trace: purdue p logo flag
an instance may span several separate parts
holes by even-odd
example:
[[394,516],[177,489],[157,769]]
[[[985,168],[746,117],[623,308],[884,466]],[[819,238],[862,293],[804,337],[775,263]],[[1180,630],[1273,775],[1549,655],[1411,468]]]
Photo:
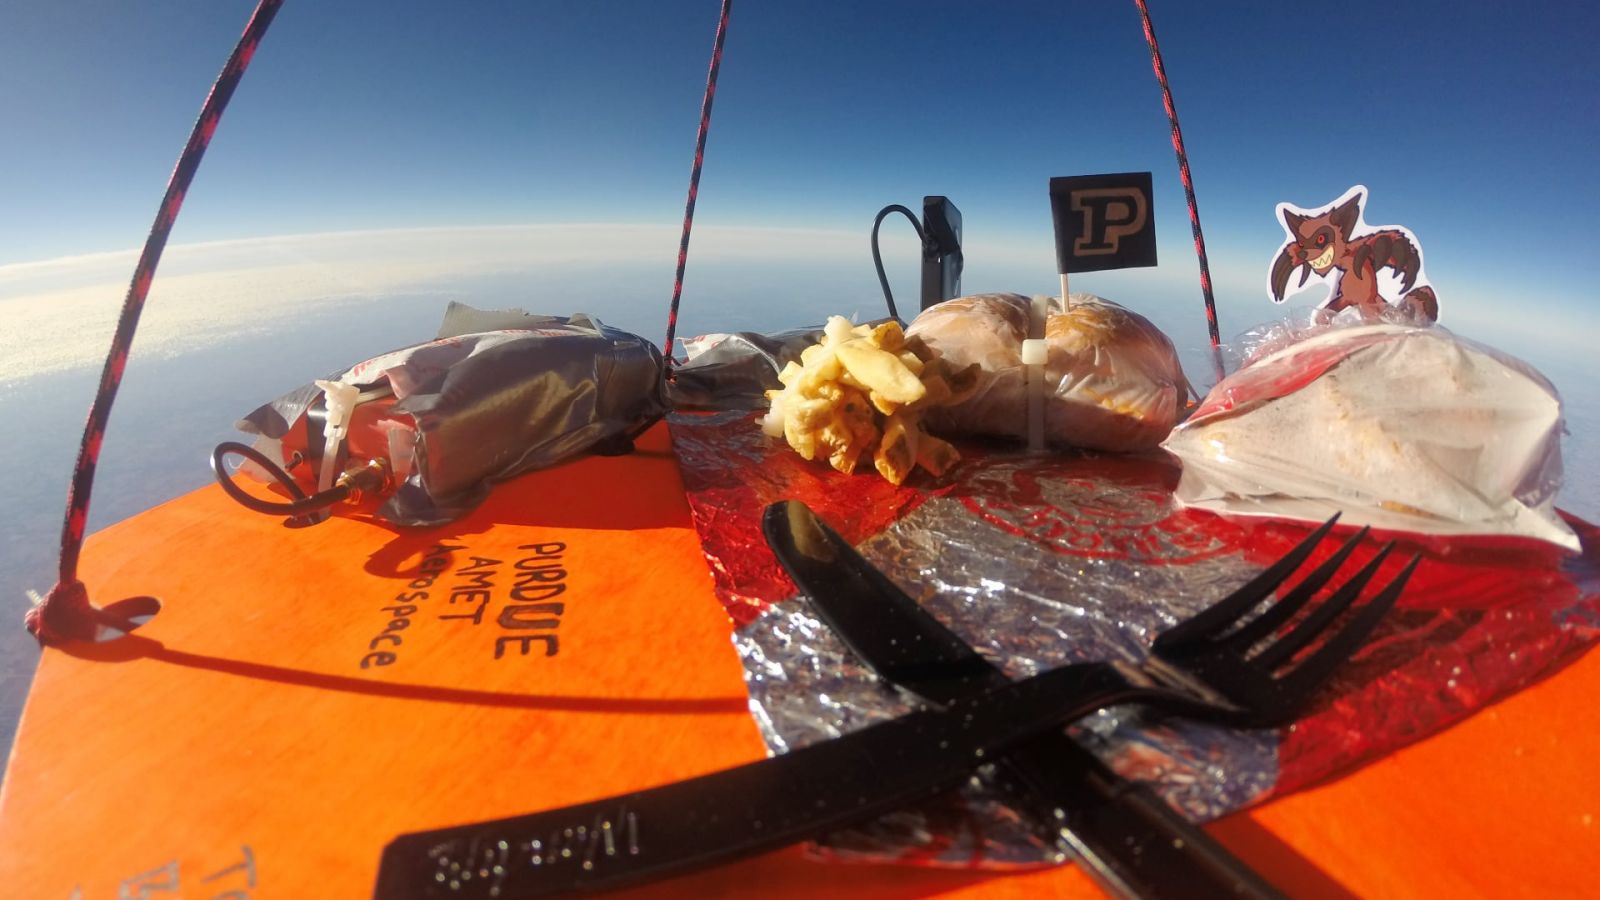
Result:
[[1059,177],[1050,179],[1050,191],[1055,230],[1059,272],[1065,274],[1123,268],[1156,266],[1157,262],[1151,173],[1143,172],[1081,176]]

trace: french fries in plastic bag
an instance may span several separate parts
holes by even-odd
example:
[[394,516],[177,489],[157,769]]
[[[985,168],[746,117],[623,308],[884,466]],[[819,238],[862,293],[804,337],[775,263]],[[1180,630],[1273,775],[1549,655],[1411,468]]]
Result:
[[919,340],[906,338],[898,322],[853,326],[846,318],[834,316],[825,325],[823,341],[802,351],[800,364],[790,362],[778,376],[784,388],[766,392],[771,406],[761,425],[768,436],[781,437],[806,460],[824,459],[837,471],[850,475],[867,458],[885,479],[900,485],[918,465],[935,476],[943,475],[960,457],[952,445],[924,431],[921,416],[928,408],[958,401],[976,385],[978,365],[955,372]]

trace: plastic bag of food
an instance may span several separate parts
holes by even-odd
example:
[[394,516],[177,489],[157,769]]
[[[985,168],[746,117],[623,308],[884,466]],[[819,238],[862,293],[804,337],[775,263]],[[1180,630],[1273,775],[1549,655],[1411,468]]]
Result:
[[1528,364],[1439,328],[1384,323],[1330,328],[1266,353],[1218,384],[1163,445],[1184,461],[1176,498],[1184,504],[1234,514],[1274,516],[1321,521],[1339,510],[1343,523],[1434,534],[1532,537],[1576,552],[1579,540],[1553,509],[1561,481],[1562,404],[1554,387]]
[[956,372],[919,341],[907,338],[897,321],[855,326],[842,316],[829,318],[821,341],[803,350],[798,361],[789,362],[778,375],[781,387],[765,393],[770,405],[761,427],[769,437],[781,438],[806,460],[826,460],[835,470],[849,475],[868,460],[883,478],[896,485],[903,483],[915,466],[940,477],[960,458],[954,446],[923,431],[922,420],[927,411],[957,401],[975,386],[978,370],[975,364]]
[[[1044,329],[1046,343],[1044,432],[1051,444],[1118,452],[1152,450],[1168,435],[1186,398],[1187,384],[1171,341],[1148,320],[1104,298],[1077,292],[1065,310],[1059,298],[1050,298]],[[924,310],[908,328],[906,336],[919,338],[956,369],[976,362],[981,368],[977,388],[961,402],[929,413],[929,427],[938,433],[1026,438],[1028,433],[1026,378],[1022,356],[1023,342],[1029,334],[1031,300],[1018,294],[985,294],[953,299]]]

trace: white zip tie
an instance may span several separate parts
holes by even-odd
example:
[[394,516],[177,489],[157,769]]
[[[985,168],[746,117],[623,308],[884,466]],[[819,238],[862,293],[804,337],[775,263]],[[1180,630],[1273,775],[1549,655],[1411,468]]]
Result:
[[1032,453],[1041,453],[1045,451],[1044,428],[1044,404],[1046,392],[1045,382],[1048,351],[1045,337],[1050,298],[1042,295],[1031,298],[1029,338],[1022,342],[1021,360],[1025,368],[1028,414],[1028,450]]
[[318,493],[324,492],[332,487],[336,476],[335,463],[338,450],[347,433],[352,414],[361,392],[357,386],[335,381],[316,380],[315,385],[324,391],[326,412],[323,453],[318,480]]

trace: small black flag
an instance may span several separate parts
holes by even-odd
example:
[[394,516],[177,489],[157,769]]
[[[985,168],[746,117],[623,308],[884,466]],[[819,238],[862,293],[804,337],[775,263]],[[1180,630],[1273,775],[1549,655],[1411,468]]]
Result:
[[1065,274],[1123,268],[1156,266],[1157,262],[1151,172],[1052,177],[1049,184],[1054,222],[1059,272]]

